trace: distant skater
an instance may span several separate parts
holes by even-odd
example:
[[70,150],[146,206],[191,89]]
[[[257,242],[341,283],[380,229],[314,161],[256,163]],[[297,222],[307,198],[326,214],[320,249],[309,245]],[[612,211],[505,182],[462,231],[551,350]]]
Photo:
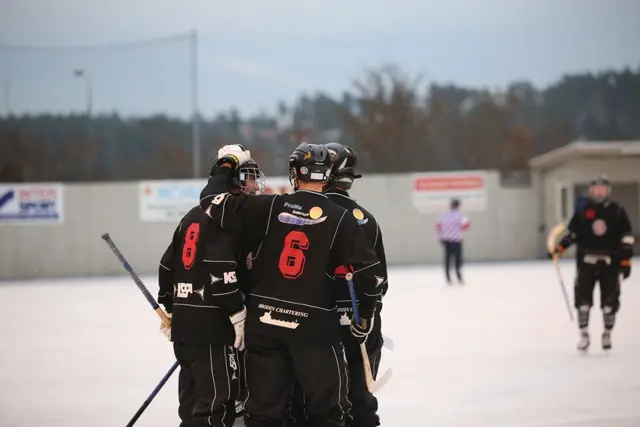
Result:
[[458,283],[463,284],[461,269],[463,261],[463,257],[462,244],[464,231],[468,229],[470,225],[469,219],[459,210],[460,204],[459,200],[453,199],[450,206],[450,210],[443,214],[436,226],[439,239],[443,246],[444,250],[444,264],[446,279],[449,284],[451,284],[450,271],[450,262],[453,257]]

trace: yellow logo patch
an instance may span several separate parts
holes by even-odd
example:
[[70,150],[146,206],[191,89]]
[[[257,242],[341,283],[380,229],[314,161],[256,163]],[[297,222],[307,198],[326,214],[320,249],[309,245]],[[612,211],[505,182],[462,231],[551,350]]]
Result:
[[321,217],[323,213],[323,210],[319,207],[314,207],[310,209],[309,213],[309,217],[312,219],[317,219]]

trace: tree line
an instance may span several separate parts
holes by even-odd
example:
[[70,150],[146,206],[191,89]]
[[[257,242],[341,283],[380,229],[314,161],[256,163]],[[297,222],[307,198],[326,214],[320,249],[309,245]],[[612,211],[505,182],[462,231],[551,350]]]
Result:
[[[353,146],[359,154],[363,172],[374,173],[477,169],[494,169],[506,172],[526,171],[528,158],[577,140],[628,140],[640,137],[640,68],[567,75],[546,88],[537,88],[527,81],[513,82],[501,91],[425,83],[419,76],[409,75],[396,66],[387,65],[367,70],[338,99],[321,93],[302,95],[292,106],[279,102],[275,114],[243,118],[233,107],[212,119],[200,119],[202,175],[207,176],[211,160],[222,144],[245,143],[268,175],[287,175],[287,154],[301,141],[316,142],[338,141]],[[131,118],[118,116],[42,115],[0,117],[0,182],[31,182],[54,181],[70,182],[192,178],[191,122],[164,116]]]

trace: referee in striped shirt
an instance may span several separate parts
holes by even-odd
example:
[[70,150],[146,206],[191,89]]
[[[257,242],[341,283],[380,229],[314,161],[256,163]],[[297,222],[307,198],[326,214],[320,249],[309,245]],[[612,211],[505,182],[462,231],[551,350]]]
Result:
[[469,228],[470,224],[469,219],[459,210],[460,204],[459,200],[453,199],[450,206],[450,210],[443,215],[437,223],[436,227],[439,239],[444,248],[444,265],[447,282],[451,285],[450,270],[450,262],[453,257],[457,277],[460,284],[463,284],[461,271],[462,263],[462,247],[463,233]]

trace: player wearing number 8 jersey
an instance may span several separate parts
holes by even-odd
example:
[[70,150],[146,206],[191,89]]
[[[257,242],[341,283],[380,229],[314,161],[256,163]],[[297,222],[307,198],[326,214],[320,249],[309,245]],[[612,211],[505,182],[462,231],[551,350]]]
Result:
[[347,369],[336,310],[335,287],[327,284],[326,275],[340,265],[353,265],[360,299],[361,324],[352,326],[355,335],[362,340],[369,333],[377,299],[376,278],[380,265],[372,245],[353,217],[322,194],[330,176],[331,159],[325,147],[303,143],[289,157],[290,177],[296,193],[285,195],[244,197],[225,194],[226,182],[244,156],[242,148],[219,155],[218,163],[223,166],[210,178],[201,198],[212,195],[211,203],[203,203],[202,208],[224,228],[244,237],[249,245],[259,242],[259,249],[253,258],[252,274],[254,282],[250,295],[245,333],[247,346],[246,365],[248,396],[246,406],[249,427],[282,426],[286,418],[290,391],[295,379],[305,394],[305,411],[311,426],[344,426],[349,410]]
[[[206,426],[229,427],[233,425],[236,413],[235,403],[240,387],[239,357],[238,352],[243,349],[244,325],[246,313],[239,287],[241,278],[237,275],[242,249],[240,240],[223,229],[203,212],[199,205],[187,213],[175,230],[172,241],[162,257],[159,269],[159,301],[171,315],[171,328],[163,330],[173,342],[175,355],[180,364],[179,389],[179,415],[182,421],[181,427],[197,427]],[[257,164],[248,160],[238,170],[229,184],[229,190],[244,194],[256,192],[264,181]]]

